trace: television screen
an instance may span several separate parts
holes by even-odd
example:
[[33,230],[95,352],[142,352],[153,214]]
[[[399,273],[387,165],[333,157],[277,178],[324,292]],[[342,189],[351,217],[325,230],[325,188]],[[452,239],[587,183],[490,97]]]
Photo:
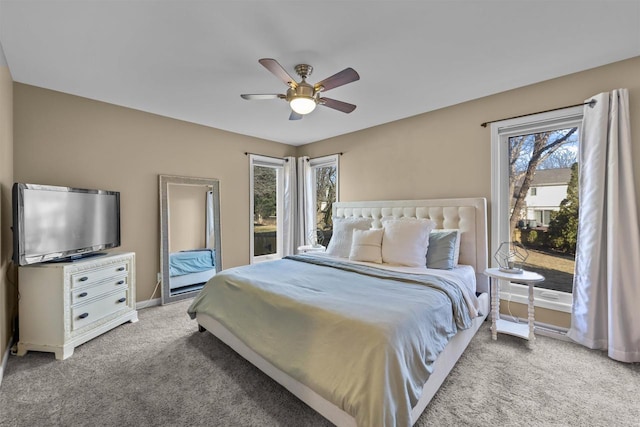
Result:
[[14,221],[14,261],[20,265],[57,260],[80,256],[120,245],[119,196],[119,192],[17,183],[13,187]]

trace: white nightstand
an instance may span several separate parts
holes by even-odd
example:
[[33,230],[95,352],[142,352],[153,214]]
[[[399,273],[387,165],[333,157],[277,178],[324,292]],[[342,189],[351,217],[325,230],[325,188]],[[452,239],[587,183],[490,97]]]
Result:
[[297,248],[298,253],[309,253],[320,252],[324,252],[326,248],[323,246],[302,245]]
[[[535,284],[545,280],[544,276],[534,272],[524,271],[520,274],[516,273],[507,273],[502,271],[498,268],[489,268],[483,272],[491,279],[491,301],[492,323],[491,329],[493,340],[497,340],[497,332],[505,333],[520,337],[529,340],[532,345],[535,340],[534,329],[534,301],[533,292]],[[499,308],[499,280],[506,280],[515,283],[527,285],[529,289],[528,306],[528,324],[522,324],[500,319]]]

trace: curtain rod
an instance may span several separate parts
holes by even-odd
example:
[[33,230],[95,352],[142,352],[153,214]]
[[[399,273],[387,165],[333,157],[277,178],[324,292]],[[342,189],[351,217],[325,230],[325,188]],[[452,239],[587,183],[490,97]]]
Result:
[[274,159],[283,160],[287,162],[289,161],[289,159],[284,157],[279,157],[271,156],[260,154],[248,152],[244,152],[245,155],[255,155],[270,158]]
[[313,158],[307,158],[306,161],[309,162],[311,160],[323,157],[326,157],[336,155],[342,156],[345,153],[341,152],[336,152],[338,153],[334,153],[320,156]]
[[488,124],[500,121],[507,120],[524,117],[537,114],[546,113],[579,106],[589,105],[590,108],[592,108],[596,105],[597,101],[595,99],[591,99],[590,101],[583,103],[562,107],[541,111],[535,113],[531,113],[510,117],[502,119],[494,120],[482,123],[481,122],[481,126],[486,128]]
[[[265,155],[254,153],[248,152],[244,152],[245,155],[256,155],[269,158],[281,160],[285,160],[287,162],[289,161],[288,158],[283,158]],[[339,155],[341,156],[345,153],[341,152],[330,154],[329,154],[317,157],[316,158],[330,156],[335,155]],[[312,158],[307,160],[308,161],[315,158]]]

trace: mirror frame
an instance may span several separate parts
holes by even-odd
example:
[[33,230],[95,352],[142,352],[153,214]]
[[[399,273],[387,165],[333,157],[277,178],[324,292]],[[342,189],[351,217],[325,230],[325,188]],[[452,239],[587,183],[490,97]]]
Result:
[[160,244],[161,290],[161,304],[163,305],[194,297],[199,293],[199,289],[182,293],[175,295],[171,295],[169,270],[169,220],[170,216],[169,207],[169,184],[200,186],[210,186],[213,193],[215,257],[215,263],[216,273],[222,269],[220,219],[219,180],[211,178],[203,178],[168,175],[159,175],[160,203],[160,229],[161,233]]

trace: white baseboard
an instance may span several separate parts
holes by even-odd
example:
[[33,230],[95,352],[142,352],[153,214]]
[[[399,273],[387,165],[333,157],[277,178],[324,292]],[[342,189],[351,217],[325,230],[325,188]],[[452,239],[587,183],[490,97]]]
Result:
[[136,309],[138,310],[161,305],[161,298],[154,298],[156,299],[152,299],[143,301],[137,301],[136,304]]
[[2,362],[0,365],[0,386],[1,386],[5,370],[8,362],[8,358],[10,354],[12,345],[13,345],[13,338],[10,338],[5,352],[2,358]]
[[560,340],[570,342],[574,342],[567,335],[568,329],[557,326],[544,323],[540,322],[534,322],[536,327],[534,332],[538,335],[554,338]]

